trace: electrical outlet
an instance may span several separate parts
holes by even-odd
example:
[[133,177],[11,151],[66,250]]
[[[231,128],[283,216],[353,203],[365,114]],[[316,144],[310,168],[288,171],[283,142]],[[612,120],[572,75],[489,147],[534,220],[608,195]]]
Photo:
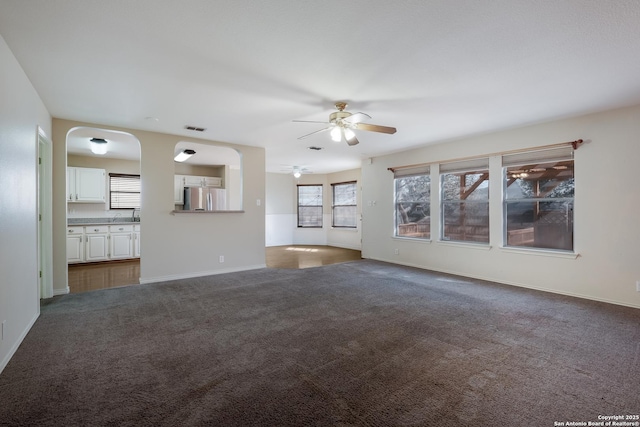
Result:
[[224,255],[220,255],[219,258],[219,263],[224,263]]
[[394,253],[395,255],[399,255],[399,249],[395,248],[397,249],[394,249]]

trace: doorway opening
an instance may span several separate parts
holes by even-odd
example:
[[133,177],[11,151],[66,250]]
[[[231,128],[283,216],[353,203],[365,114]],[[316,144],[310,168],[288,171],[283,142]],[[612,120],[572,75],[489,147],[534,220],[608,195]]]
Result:
[[130,133],[90,127],[78,127],[70,130],[67,135],[67,182],[66,196],[67,212],[67,288],[70,293],[120,286],[139,284],[140,275],[142,214],[141,209],[141,149],[139,140]]
[[52,145],[42,129],[38,126],[37,133],[37,197],[38,225],[37,229],[38,255],[38,266],[39,270],[38,275],[38,293],[39,299],[45,299],[53,296],[53,254],[52,209]]

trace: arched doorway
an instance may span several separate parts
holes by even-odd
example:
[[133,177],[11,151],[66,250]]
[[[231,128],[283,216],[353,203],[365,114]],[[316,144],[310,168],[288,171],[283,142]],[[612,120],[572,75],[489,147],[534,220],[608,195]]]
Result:
[[137,138],[129,133],[93,127],[76,127],[69,131],[66,138],[67,172],[66,204],[67,208],[67,242],[68,286],[71,293],[139,283],[141,250],[140,171],[141,147]]

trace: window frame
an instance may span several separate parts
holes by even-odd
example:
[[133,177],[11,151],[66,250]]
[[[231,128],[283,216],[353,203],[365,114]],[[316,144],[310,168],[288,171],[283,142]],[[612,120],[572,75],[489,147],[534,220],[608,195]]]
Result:
[[[297,184],[297,228],[323,228],[324,224],[323,217],[324,214],[323,209],[324,187],[322,184]],[[320,187],[320,205],[300,205],[300,187]],[[319,219],[320,225],[301,225],[300,207],[311,207],[320,208],[320,212]]]
[[[394,178],[393,182],[394,194],[394,230],[393,234],[394,238],[407,239],[413,239],[423,241],[430,241],[431,237],[431,189],[432,185],[431,178],[431,169],[430,165],[420,165],[422,166],[400,168],[394,171]],[[426,176],[428,188],[426,190],[426,196],[425,200],[415,200],[408,202],[406,201],[398,202],[398,180],[417,177]],[[427,207],[428,214],[421,218],[429,218],[428,221],[422,223],[418,222],[421,221],[404,223],[399,222],[399,203],[414,203],[417,207],[421,204]],[[415,227],[407,227],[416,235],[410,235],[410,233],[401,234],[399,231],[401,225],[415,225]]]
[[[439,217],[439,241],[448,243],[449,242],[467,244],[490,245],[490,181],[491,177],[489,161],[489,157],[480,157],[473,159],[440,164],[439,179],[440,188],[439,195],[440,214]],[[485,200],[469,200],[460,196],[456,199],[447,200],[445,193],[445,175],[454,175],[461,178],[472,174],[479,175],[482,179],[471,184],[469,188],[476,187],[466,194],[471,195],[477,189],[484,186],[487,191]],[[464,206],[464,224],[459,226],[464,228],[462,234],[464,238],[454,239],[446,235],[446,211],[445,206],[450,204],[453,205]],[[486,224],[477,224],[467,225],[466,206],[481,205],[486,205]],[[486,227],[486,240],[478,240],[478,236],[484,237],[485,233],[479,234],[469,234],[477,237],[467,238],[467,227]],[[487,176],[482,178],[483,174]],[[482,184],[486,182],[486,186]]]
[[[572,148],[566,147],[561,148],[542,150],[535,150],[511,156],[503,155],[501,164],[503,185],[502,196],[502,247],[508,249],[539,251],[548,251],[560,253],[575,253],[575,161]],[[532,240],[531,244],[509,244],[509,233],[521,229],[509,230],[509,213],[508,205],[517,203],[535,203],[539,204],[550,203],[566,203],[568,209],[567,220],[570,225],[570,233],[562,235],[562,238],[570,240],[570,248],[564,248],[544,246],[535,246],[537,234],[536,230],[537,220],[534,208],[532,215],[531,230],[531,237],[521,236],[522,242]],[[519,198],[507,195],[509,187],[509,173],[520,172],[509,169],[517,168],[526,173],[532,173],[531,169],[542,169],[556,164],[571,162],[571,177],[562,181],[549,191],[547,191],[547,195],[551,194],[562,182],[571,182],[571,196],[555,197],[539,197],[540,194]],[[534,187],[538,193],[540,190],[539,185]],[[519,178],[512,177],[515,183]],[[544,177],[543,173],[537,181]],[[556,178],[551,175],[551,179]]]
[[[358,229],[357,198],[357,181],[347,181],[349,182],[331,183],[332,193],[332,228],[349,229]],[[354,225],[336,225],[335,216],[335,207],[354,207],[353,222]],[[354,193],[354,197],[353,204],[349,204],[339,205],[335,203],[336,195],[336,190],[335,192],[337,186],[353,186]]]
[[[141,179],[139,174],[131,174],[113,173],[109,173],[109,180],[108,184],[109,192],[109,210],[126,210],[141,209]],[[132,207],[114,207],[113,204],[112,193],[123,194],[138,194],[140,202],[138,206]],[[138,180],[140,186],[139,191],[113,191],[112,188],[113,184],[112,182],[113,178],[133,178]]]

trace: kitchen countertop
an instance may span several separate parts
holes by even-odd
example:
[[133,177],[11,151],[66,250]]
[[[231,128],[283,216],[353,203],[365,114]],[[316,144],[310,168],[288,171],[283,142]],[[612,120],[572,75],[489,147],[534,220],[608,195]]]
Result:
[[68,226],[75,226],[98,225],[111,225],[136,224],[140,225],[140,219],[137,217],[135,221],[130,218],[122,218],[120,217],[115,219],[111,218],[68,218]]

